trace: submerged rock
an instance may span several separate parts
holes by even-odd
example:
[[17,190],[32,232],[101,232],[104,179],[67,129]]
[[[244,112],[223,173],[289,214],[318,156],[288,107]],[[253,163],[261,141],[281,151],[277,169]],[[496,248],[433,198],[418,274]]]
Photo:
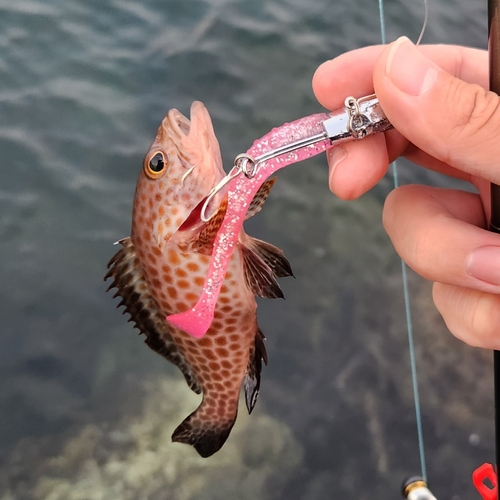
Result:
[[[58,454],[33,464],[32,471],[37,470],[37,478],[28,482],[19,481],[5,490],[0,500],[20,500],[27,498],[34,500],[146,500],[243,499],[265,499],[269,480],[274,487],[289,477],[302,460],[302,451],[289,427],[270,417],[257,412],[250,417],[242,412],[230,438],[221,451],[209,459],[203,459],[189,446],[171,442],[170,436],[175,425],[196,407],[198,396],[187,393],[185,382],[166,378],[146,383],[144,405],[139,415],[125,417],[118,423],[88,424],[67,440]],[[34,438],[26,450],[39,444]],[[18,452],[16,461],[22,460]],[[8,465],[3,472],[9,474]]]

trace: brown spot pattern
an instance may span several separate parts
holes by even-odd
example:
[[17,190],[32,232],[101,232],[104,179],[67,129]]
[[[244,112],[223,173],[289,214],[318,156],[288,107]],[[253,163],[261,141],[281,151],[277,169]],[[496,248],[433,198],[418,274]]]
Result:
[[[137,184],[132,227],[132,238],[149,291],[159,307],[158,313],[161,317],[187,310],[198,300],[207,272],[213,240],[225,214],[224,205],[206,226],[200,228],[201,233],[197,241],[198,251],[184,250],[192,248],[182,241],[182,235],[177,229],[187,218],[190,212],[207,193],[200,194],[189,190],[200,189],[200,183],[192,182],[191,176],[196,174],[197,168],[181,184],[180,180],[186,171],[185,160],[179,156],[177,148],[168,138],[168,126],[161,125],[156,142],[151,146],[158,148],[158,140],[170,162],[165,175],[155,180],[150,179],[142,172]],[[181,441],[187,439],[183,425],[189,423],[189,428],[218,429],[228,433],[236,416],[240,389],[250,360],[255,350],[255,338],[258,331],[255,310],[255,298],[246,286],[240,254],[236,249],[230,262],[216,308],[214,321],[206,335],[198,340],[176,328],[169,326],[169,334],[199,383],[203,394],[203,400],[199,408],[176,430],[175,439]]]
[[[257,327],[256,323],[254,298],[244,285],[243,274],[240,282],[235,277],[243,271],[237,267],[240,263],[239,258],[232,258],[228,275],[232,282],[223,285],[215,315],[215,319],[206,335],[200,339],[193,339],[183,332],[172,327],[172,334],[199,379],[204,398],[197,414],[200,424],[211,421],[215,418],[228,420],[234,417],[237,410],[238,397],[243,378],[246,371]],[[197,301],[204,281],[208,263],[204,256],[196,253],[189,254],[176,252],[167,246],[163,253],[149,250],[146,255],[156,257],[148,265],[147,279],[158,297],[161,291],[168,298],[160,302],[169,302],[161,313],[165,315],[187,310]],[[245,297],[253,317],[252,321],[244,321],[240,309],[245,306],[241,297]],[[235,295],[238,299],[238,308],[233,306]]]

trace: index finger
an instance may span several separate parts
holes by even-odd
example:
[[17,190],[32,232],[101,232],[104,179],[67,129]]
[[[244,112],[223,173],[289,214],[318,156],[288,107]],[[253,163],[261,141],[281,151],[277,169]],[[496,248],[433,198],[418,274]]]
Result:
[[[324,63],[317,69],[313,77],[313,90],[319,102],[328,109],[333,110],[343,106],[345,98],[351,95],[359,97],[373,93],[373,84],[372,77],[375,64],[385,45],[376,45],[363,48],[348,52]],[[488,53],[483,50],[451,45],[423,45],[418,47],[423,54],[448,73],[466,82],[480,84],[483,88],[488,89]]]
[[[329,154],[330,173],[329,178],[330,189],[342,199],[355,199],[376,184],[385,174],[389,162],[402,155],[407,156],[417,163],[437,171],[465,180],[470,180],[470,175],[455,169],[413,146],[409,141],[396,130],[391,130],[380,136],[375,137],[370,141],[365,140],[347,143],[338,148],[336,154]],[[368,47],[349,52],[322,64],[317,70],[313,78],[313,89],[320,103],[331,110],[343,107],[345,98],[350,95],[359,97],[373,93],[373,73],[381,54],[388,47],[380,45]],[[486,51],[455,46],[431,45],[417,48],[446,72],[469,83],[476,83],[486,88],[488,84],[488,57]]]

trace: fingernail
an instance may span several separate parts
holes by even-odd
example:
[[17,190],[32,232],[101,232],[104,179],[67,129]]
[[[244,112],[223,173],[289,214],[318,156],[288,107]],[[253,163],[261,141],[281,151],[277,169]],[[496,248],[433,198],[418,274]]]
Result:
[[468,257],[466,265],[467,272],[473,277],[485,282],[495,285],[500,285],[500,247],[492,246],[485,246],[474,250]]
[[412,96],[418,96],[422,94],[432,86],[438,74],[438,70],[430,60],[423,56],[411,41],[406,37],[401,37],[393,43],[386,64],[386,73],[396,87],[405,93]]
[[327,151],[327,159],[329,166],[329,181],[331,187],[332,177],[333,179],[334,172],[338,165],[347,157],[347,153],[345,149],[341,144],[337,146],[332,148]]

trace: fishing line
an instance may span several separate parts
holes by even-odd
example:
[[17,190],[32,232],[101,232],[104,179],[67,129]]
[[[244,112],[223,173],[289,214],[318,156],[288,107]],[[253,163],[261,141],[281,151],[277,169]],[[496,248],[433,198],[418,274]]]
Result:
[[424,18],[420,34],[416,43],[416,45],[419,45],[422,39],[427,25],[428,17],[428,5],[427,0],[423,0],[424,8]]
[[[418,386],[418,381],[412,322],[408,281],[407,268],[405,263],[401,258],[402,277],[406,320],[412,381],[418,440],[422,479],[427,480],[425,454],[420,402]],[[384,0],[378,0],[382,44],[386,45],[385,15],[384,17]],[[418,39],[416,45],[419,45],[423,36],[426,27],[428,16],[428,11],[427,0],[424,0],[424,12],[425,10],[423,25]],[[399,185],[397,162],[395,160],[392,164],[394,186],[395,190]]]

